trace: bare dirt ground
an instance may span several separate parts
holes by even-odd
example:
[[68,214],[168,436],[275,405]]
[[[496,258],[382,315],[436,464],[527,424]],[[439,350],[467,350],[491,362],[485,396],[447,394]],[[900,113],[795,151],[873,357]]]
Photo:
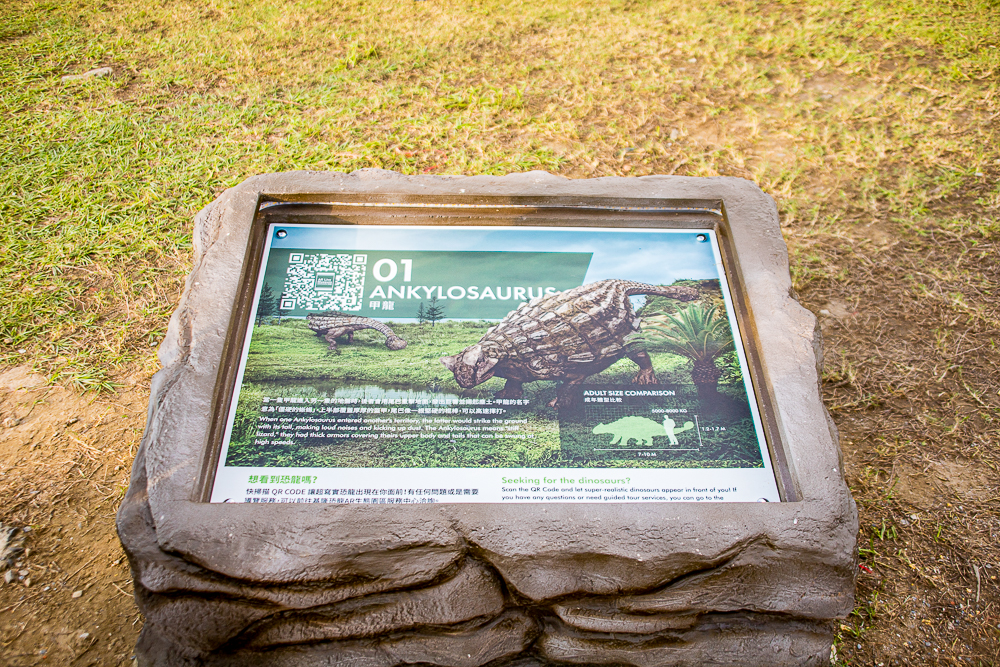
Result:
[[860,508],[859,573],[855,613],[840,626],[839,656],[845,665],[1000,665],[1000,597],[998,577],[1000,513],[996,507],[1000,485],[1000,356],[996,324],[1000,315],[998,245],[995,213],[967,209],[978,193],[935,204],[942,216],[967,214],[969,223],[950,225],[905,226],[870,211],[857,213],[860,222],[840,229],[814,230],[801,224],[785,231],[793,254],[800,300],[819,316],[824,336],[824,398],[839,428],[847,478]]
[[13,542],[23,547],[9,571],[11,581],[0,582],[0,664],[7,666],[36,665],[132,665],[132,650],[142,623],[134,602],[128,565],[115,532],[114,520],[145,420],[148,374],[137,371],[140,382],[114,395],[81,394],[56,385],[20,366],[0,372],[0,495],[3,499],[5,525],[18,529]]

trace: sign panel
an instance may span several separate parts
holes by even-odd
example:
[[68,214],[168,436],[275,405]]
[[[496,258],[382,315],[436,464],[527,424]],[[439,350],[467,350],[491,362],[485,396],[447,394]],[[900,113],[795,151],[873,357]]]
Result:
[[780,501],[715,232],[704,229],[617,229],[514,227],[446,227],[274,224],[270,225],[211,497],[211,502],[403,504],[442,502],[672,502]]

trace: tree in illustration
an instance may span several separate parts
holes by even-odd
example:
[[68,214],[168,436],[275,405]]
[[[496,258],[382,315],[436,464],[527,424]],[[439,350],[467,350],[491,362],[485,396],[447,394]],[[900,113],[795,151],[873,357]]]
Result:
[[431,298],[427,307],[424,312],[425,320],[431,322],[433,326],[444,317],[444,307],[439,304],[436,296]]
[[423,301],[421,301],[418,308],[417,314],[418,324],[424,324],[428,321],[426,316],[426,312]]
[[723,355],[734,350],[734,339],[727,319],[715,306],[707,308],[700,304],[695,304],[669,315],[662,315],[647,321],[644,327],[652,339],[662,341],[669,352],[690,358],[693,362],[692,379],[697,388],[699,397],[704,400],[714,400],[718,397],[717,384],[723,372],[716,364],[716,360]]
[[282,313],[280,304],[287,298],[287,294],[283,291],[277,299],[279,305],[277,311],[277,324],[280,325],[281,323],[281,317]]
[[271,289],[269,284],[265,282],[261,292],[258,304],[256,316],[256,321],[258,326],[262,325],[266,318],[274,317],[278,311],[278,305],[277,298]]

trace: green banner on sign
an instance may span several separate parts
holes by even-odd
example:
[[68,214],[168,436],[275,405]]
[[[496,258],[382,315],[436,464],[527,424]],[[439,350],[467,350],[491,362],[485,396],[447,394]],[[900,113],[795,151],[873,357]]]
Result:
[[266,290],[281,316],[300,317],[323,311],[336,311],[373,318],[392,319],[421,318],[432,307],[438,319],[500,319],[523,302],[582,285],[593,253],[527,252],[473,252],[330,250],[282,249],[272,251],[266,269],[265,280]]

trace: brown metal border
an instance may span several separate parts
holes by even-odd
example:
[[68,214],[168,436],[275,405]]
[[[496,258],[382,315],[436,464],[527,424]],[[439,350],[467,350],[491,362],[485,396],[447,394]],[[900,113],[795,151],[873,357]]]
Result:
[[679,199],[552,196],[407,195],[342,193],[337,195],[307,193],[274,195],[260,194],[251,225],[240,281],[242,288],[233,307],[213,399],[215,409],[192,501],[209,502],[243,347],[254,289],[258,278],[267,229],[271,223],[367,225],[453,225],[627,228],[702,228],[716,231],[733,303],[779,494],[783,502],[795,502],[801,498],[795,487],[773,405],[774,399],[759,352],[759,335],[749,303],[732,239],[726,208],[723,199]]
[[732,237],[729,231],[729,218],[723,201],[722,219],[716,229],[725,270],[734,306],[754,389],[780,496],[783,502],[794,502],[800,500],[801,496],[795,486],[788,463],[788,455],[782,439],[774,405],[775,399],[760,353],[760,334],[750,306]]

